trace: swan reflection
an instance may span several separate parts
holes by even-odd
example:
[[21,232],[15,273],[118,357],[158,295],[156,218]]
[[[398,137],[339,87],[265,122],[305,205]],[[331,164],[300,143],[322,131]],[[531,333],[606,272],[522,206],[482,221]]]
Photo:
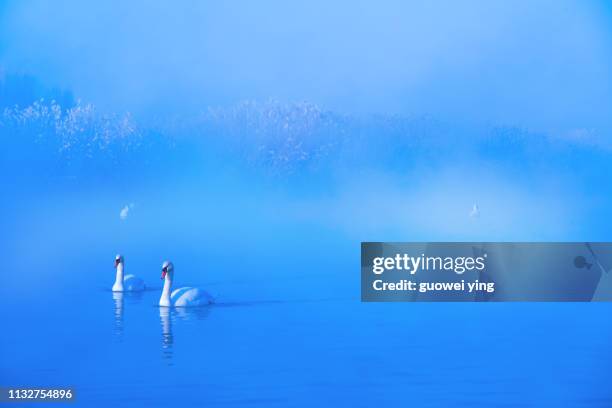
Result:
[[113,292],[112,295],[114,302],[114,334],[116,339],[121,342],[123,339],[123,335],[124,327],[123,322],[124,298],[124,294],[120,292]]
[[173,356],[173,346],[174,340],[172,332],[172,319],[171,312],[170,308],[164,307],[160,307],[159,310],[162,332],[161,344],[162,348],[162,358],[169,360],[170,364]]
[[125,308],[123,304],[128,303],[128,309],[133,305],[141,303],[143,296],[141,292],[112,292],[112,297],[114,304],[114,335],[117,341],[123,341],[124,329],[124,312]]
[[174,356],[174,343],[173,324],[185,322],[194,322],[204,320],[209,314],[209,307],[187,308],[178,308],[160,307],[159,312],[161,328],[161,344],[162,358],[168,362],[168,365],[172,365],[172,360]]
[[210,307],[197,307],[193,308],[174,308],[174,312],[179,319],[183,321],[189,321],[202,320],[206,319],[210,311]]

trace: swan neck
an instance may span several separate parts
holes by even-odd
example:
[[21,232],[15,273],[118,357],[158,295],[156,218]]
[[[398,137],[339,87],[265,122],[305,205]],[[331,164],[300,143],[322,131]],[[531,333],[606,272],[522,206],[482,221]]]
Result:
[[164,282],[163,290],[162,293],[162,297],[167,296],[169,299],[172,283],[172,272],[168,272],[165,277]]
[[123,263],[119,263],[116,268],[116,278],[115,283],[112,289],[119,290],[123,288],[124,269],[124,267]]

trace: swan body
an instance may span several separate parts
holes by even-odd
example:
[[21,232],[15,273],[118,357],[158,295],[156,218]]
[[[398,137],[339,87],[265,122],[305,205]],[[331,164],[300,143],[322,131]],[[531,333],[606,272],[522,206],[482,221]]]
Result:
[[159,306],[166,307],[197,307],[209,305],[214,303],[214,298],[208,293],[201,288],[189,287],[182,287],[171,291],[173,276],[173,264],[166,261],[162,266],[162,279],[164,280],[164,284],[161,297],[160,296]]
[[112,289],[113,292],[141,291],[145,290],[145,284],[143,280],[139,278],[132,274],[124,275],[124,259],[122,255],[117,255],[115,258],[116,275],[116,279]]

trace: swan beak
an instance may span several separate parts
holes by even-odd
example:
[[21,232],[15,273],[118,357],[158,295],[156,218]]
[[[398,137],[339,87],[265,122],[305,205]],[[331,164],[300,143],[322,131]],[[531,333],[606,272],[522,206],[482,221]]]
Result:
[[119,260],[115,260],[114,264],[115,262],[115,267],[117,267],[119,265],[120,261]]
[[162,269],[161,280],[165,279],[166,274],[166,270],[164,269],[163,271]]

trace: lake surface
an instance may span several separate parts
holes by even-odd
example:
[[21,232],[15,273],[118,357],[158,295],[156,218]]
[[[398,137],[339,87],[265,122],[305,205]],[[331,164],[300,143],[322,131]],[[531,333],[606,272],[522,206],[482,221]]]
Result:
[[[174,403],[195,406],[402,406],[607,407],[612,405],[609,377],[612,362],[610,304],[416,304],[364,304],[358,299],[358,271],[353,280],[336,280],[315,292],[326,279],[325,273],[286,279],[202,282],[213,294],[220,294],[217,305],[196,309],[170,309],[156,307],[161,285],[149,278],[153,288],[141,294],[117,294],[99,284],[70,287],[24,302],[12,302],[3,312],[5,332],[2,336],[0,383],[35,386],[74,386],[79,406],[169,406]],[[84,268],[82,272],[96,276],[98,271]],[[105,283],[112,286],[112,270]]]

